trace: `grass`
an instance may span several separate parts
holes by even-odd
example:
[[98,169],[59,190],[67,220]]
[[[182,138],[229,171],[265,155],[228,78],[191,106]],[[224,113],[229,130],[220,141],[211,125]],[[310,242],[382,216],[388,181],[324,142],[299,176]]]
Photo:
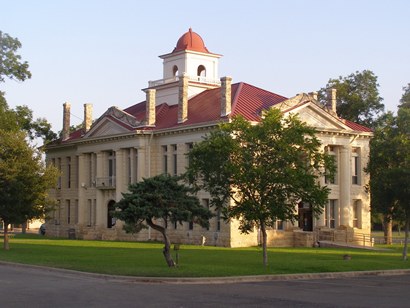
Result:
[[[410,263],[401,260],[402,247],[398,245],[389,246],[390,250],[386,251],[377,251],[356,249],[324,248],[269,248],[268,255],[269,265],[265,269],[262,264],[262,252],[259,247],[241,248],[228,248],[203,246],[182,245],[178,253],[179,259],[179,266],[174,269],[167,267],[162,254],[162,243],[145,243],[109,241],[92,241],[59,239],[42,237],[38,235],[25,235],[19,234],[10,239],[10,251],[0,250],[0,260],[19,263],[39,265],[89,272],[120,275],[161,277],[208,277],[250,275],[304,273],[378,270],[395,269],[410,269]],[[352,256],[351,260],[343,260],[344,253]],[[175,251],[171,252],[175,258]]]

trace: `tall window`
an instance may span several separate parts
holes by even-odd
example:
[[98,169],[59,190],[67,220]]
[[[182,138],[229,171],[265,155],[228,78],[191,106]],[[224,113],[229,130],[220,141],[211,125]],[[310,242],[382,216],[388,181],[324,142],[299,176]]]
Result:
[[331,199],[325,207],[325,225],[330,228],[335,228],[336,224],[336,210],[337,212],[336,204],[336,200]]
[[61,189],[62,188],[62,184],[61,169],[61,158],[57,158],[57,168],[59,172],[58,183],[58,189]]
[[356,228],[361,228],[361,201],[359,200],[354,200],[353,203],[353,227]]
[[71,211],[71,207],[70,200],[66,200],[66,204],[67,216],[67,224],[71,224],[72,222],[71,215],[72,215]]
[[57,200],[57,206],[54,211],[53,213],[53,217],[54,223],[55,225],[59,225],[60,224],[61,214],[61,200]]
[[109,153],[108,160],[108,172],[109,182],[109,186],[113,187],[116,183],[116,178],[115,180],[116,174],[116,156],[114,151],[110,151]]
[[[191,141],[190,143],[186,143],[186,150],[187,154],[191,151],[193,147],[193,143]],[[188,155],[187,156],[187,166],[189,167],[191,163],[191,161]]]
[[178,170],[177,161],[177,157],[178,159],[177,152],[177,145],[175,144],[172,145],[173,155],[173,175],[177,175],[177,168]]
[[334,174],[332,175],[334,176],[326,175],[325,178],[325,183],[328,184],[337,184],[337,180],[336,182],[337,176],[337,150],[335,146],[330,145],[325,148],[326,152],[333,158],[335,165],[336,169]]
[[162,146],[163,168],[163,172],[164,174],[168,173],[168,153],[167,151],[168,149],[166,145]]
[[199,80],[201,80],[205,79],[206,75],[206,69],[203,65],[199,65],[197,71],[197,75],[199,78]]
[[67,188],[71,188],[71,157],[67,157],[66,159],[67,167]]
[[351,163],[352,169],[352,184],[360,185],[360,163],[359,148],[353,148],[352,151],[352,159]]

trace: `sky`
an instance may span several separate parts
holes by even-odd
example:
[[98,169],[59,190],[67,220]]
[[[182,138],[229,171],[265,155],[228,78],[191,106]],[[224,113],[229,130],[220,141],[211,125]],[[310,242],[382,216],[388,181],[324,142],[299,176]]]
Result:
[[172,52],[179,38],[190,28],[202,37],[209,51],[224,56],[220,59],[219,76],[232,76],[234,82],[245,82],[272,92],[288,97],[304,92],[316,91],[325,86],[330,78],[345,77],[357,71],[370,70],[378,77],[379,91],[387,110],[396,111],[404,88],[410,81],[410,0],[345,0],[341,1],[317,0],[266,0],[247,1],[243,0],[172,1],[90,0],[0,0],[0,31],[19,39],[23,46],[18,52],[28,64],[33,77],[23,82],[7,81],[0,85],[0,91],[5,91],[9,106],[26,105],[34,112],[34,118],[43,117],[49,121],[56,132],[62,130],[63,102],[71,103],[71,124],[75,125],[83,122],[83,103],[93,103],[93,117],[97,118],[113,105],[122,109],[145,100],[145,93],[140,90],[148,86],[148,81],[162,79],[162,61],[158,56]]

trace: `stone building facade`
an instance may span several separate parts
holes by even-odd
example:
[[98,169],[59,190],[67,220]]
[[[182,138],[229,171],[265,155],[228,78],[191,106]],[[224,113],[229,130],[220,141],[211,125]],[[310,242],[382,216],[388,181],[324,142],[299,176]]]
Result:
[[[70,132],[70,104],[65,102],[63,112],[63,131],[61,139],[46,147],[46,161],[56,166],[61,172],[57,188],[50,193],[58,200],[58,205],[46,223],[48,235],[89,239],[118,240],[162,240],[159,233],[148,228],[137,234],[126,234],[122,229],[122,222],[112,218],[110,212],[130,183],[165,172],[172,174],[183,173],[188,163],[186,153],[221,121],[229,121],[233,116],[241,114],[248,120],[256,123],[260,121],[262,110],[269,108],[280,108],[284,114],[297,113],[302,120],[316,128],[324,150],[335,156],[337,164],[337,172],[334,178],[320,180],[331,188],[328,204],[320,217],[313,217],[308,204],[294,205],[300,220],[294,223],[278,221],[276,226],[269,231],[269,244],[273,246],[307,246],[317,240],[317,230],[349,230],[353,233],[370,234],[370,222],[369,197],[366,193],[364,187],[368,180],[362,168],[367,164],[371,131],[367,128],[337,117],[335,91],[329,91],[327,107],[319,104],[315,93],[300,94],[290,99],[243,82],[232,84],[232,77],[218,77],[218,63],[220,55],[209,52],[200,36],[190,29],[178,41],[173,51],[160,57],[163,61],[163,79],[148,82],[148,87],[143,89],[146,94],[146,100],[124,109],[111,107],[93,122],[91,104],[84,104],[84,126],[75,132]],[[240,247],[258,245],[260,239],[258,230],[246,235],[238,232],[238,221],[224,222],[219,213],[215,213],[208,230],[192,223],[171,226],[170,234],[173,242],[199,244],[205,239],[205,244],[232,247]],[[198,196],[204,207],[209,206],[209,195],[202,191]]]

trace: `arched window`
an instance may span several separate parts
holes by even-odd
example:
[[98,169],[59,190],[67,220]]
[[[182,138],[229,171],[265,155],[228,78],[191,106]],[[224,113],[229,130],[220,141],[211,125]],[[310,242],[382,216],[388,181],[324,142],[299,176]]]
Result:
[[204,66],[203,65],[199,65],[201,66],[198,66],[197,72],[197,76],[205,78],[203,77],[206,77],[206,70]]
[[178,67],[175,65],[174,64],[173,71],[173,76],[176,77],[178,76]]
[[112,212],[115,211],[115,207],[114,206],[115,202],[116,201],[112,200],[108,203],[107,212],[107,228],[112,228],[116,223],[116,217],[115,219],[112,215]]

